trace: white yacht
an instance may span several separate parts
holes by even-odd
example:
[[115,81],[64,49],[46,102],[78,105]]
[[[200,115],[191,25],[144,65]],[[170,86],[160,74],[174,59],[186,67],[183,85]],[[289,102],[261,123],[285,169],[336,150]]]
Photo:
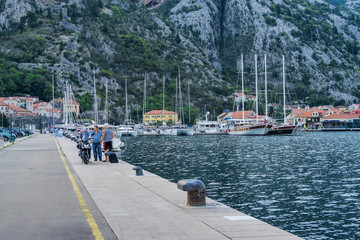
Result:
[[198,134],[202,134],[207,135],[216,134],[220,133],[219,127],[219,123],[215,121],[213,121],[201,120],[197,122],[195,128],[195,133]]
[[159,135],[166,136],[176,136],[177,134],[177,129],[172,127],[168,127],[166,128],[160,128],[159,131]]
[[120,151],[122,146],[123,147],[124,147],[124,143],[121,140],[121,135],[118,131],[114,131],[114,137],[112,141],[113,147],[113,151]]
[[179,136],[192,136],[194,133],[193,129],[187,126],[188,125],[180,124],[176,124],[178,125],[173,125],[171,128],[171,129],[176,130],[176,135]]
[[117,133],[118,131],[121,135],[122,136],[131,136],[136,137],[137,135],[137,131],[135,131],[134,127],[132,127],[128,125],[120,125],[117,129]]
[[208,135],[214,134],[218,134],[220,133],[220,129],[219,124],[217,121],[209,121],[208,118],[210,114],[208,111],[205,116],[206,118],[206,120],[201,120],[196,123],[195,128],[195,134]]

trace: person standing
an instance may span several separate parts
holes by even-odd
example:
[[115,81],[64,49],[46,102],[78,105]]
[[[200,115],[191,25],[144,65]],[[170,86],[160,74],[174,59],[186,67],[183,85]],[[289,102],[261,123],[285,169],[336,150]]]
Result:
[[99,161],[102,161],[101,140],[102,142],[102,132],[98,130],[98,126],[94,126],[94,131],[92,135],[92,142],[94,158],[94,162],[95,160],[96,162],[99,157]]
[[106,154],[108,151],[113,149],[112,142],[113,137],[114,139],[114,133],[109,128],[109,124],[107,123],[104,124],[104,129],[102,134],[102,138],[101,142],[104,142],[104,146],[105,160],[102,162],[109,162],[108,156]]

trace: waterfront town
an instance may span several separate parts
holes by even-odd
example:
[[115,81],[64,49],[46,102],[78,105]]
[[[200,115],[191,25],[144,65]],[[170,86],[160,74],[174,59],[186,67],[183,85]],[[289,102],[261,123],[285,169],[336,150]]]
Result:
[[[10,96],[10,97],[0,97],[0,113],[4,114],[9,122],[14,122],[14,126],[34,129],[46,128],[50,128],[52,123],[52,118],[54,118],[54,124],[62,124],[64,120],[64,108],[65,106],[63,98],[56,98],[47,103],[34,96]],[[360,128],[360,104],[355,103],[347,106],[334,106],[330,105],[310,107],[311,106],[290,105],[286,105],[285,108],[287,115],[285,119],[285,124],[292,124],[306,131],[328,129]],[[216,120],[219,125],[228,125],[229,123],[243,118],[248,121],[255,121],[257,118],[259,122],[274,121],[276,120],[264,115],[256,115],[255,111],[238,111],[234,111],[224,110],[222,113],[216,116]],[[142,124],[145,126],[156,126],[163,121],[169,124],[179,123],[179,116],[174,111],[170,111],[153,109],[144,113]],[[78,119],[81,114],[79,103],[75,100],[71,100],[67,105],[68,111]],[[267,107],[279,112],[283,111],[284,106],[278,103],[269,103]],[[254,95],[245,95],[246,101],[255,101]],[[238,103],[242,93],[234,94],[236,103]],[[93,116],[93,111],[88,111],[85,116]],[[283,117],[277,120],[284,122]],[[202,120],[198,117],[196,121]],[[100,119],[104,121],[104,117]]]

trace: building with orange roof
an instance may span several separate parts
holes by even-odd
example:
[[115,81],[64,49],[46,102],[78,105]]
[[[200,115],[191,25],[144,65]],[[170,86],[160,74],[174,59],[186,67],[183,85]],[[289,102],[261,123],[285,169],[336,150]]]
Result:
[[347,111],[347,107],[342,105],[338,105],[340,106],[336,106],[336,109],[345,111],[346,109]]
[[296,125],[301,125],[305,127],[303,128],[318,128],[320,125],[320,121],[321,115],[319,112],[315,111],[307,110],[293,117],[295,126]]
[[[38,108],[34,110],[34,113],[40,116],[44,116],[50,118],[52,117],[52,108]],[[57,109],[54,109],[54,118],[57,119],[61,118],[62,116],[62,111]]]
[[257,116],[256,115],[254,111],[237,111],[233,113],[230,117],[230,118],[235,119],[241,119],[243,118],[243,114],[245,119],[246,119],[253,116]]
[[333,114],[322,118],[322,125],[324,130],[337,130],[337,131],[355,128],[360,128],[360,117],[356,116],[351,113],[341,113],[337,114]]
[[153,111],[146,112],[143,117],[143,124],[146,125],[154,125],[157,123],[163,122],[170,123],[178,123],[178,117],[176,113],[171,111],[155,110],[151,110]]
[[16,115],[18,116],[27,115],[32,112],[26,109],[16,106],[12,104],[9,104],[9,115]]
[[255,101],[256,99],[256,97],[252,95],[248,95],[238,92],[234,93],[233,95],[235,99],[235,102],[239,103],[243,100],[241,99],[244,99],[244,101]]
[[9,110],[9,104],[5,103],[4,101],[0,99],[0,113],[4,114],[8,114]]
[[[76,116],[78,116],[80,112],[80,106],[78,102],[72,99],[67,105],[68,111],[68,112],[75,113]],[[54,108],[60,110],[64,112],[65,111],[64,106],[64,99],[62,98],[55,98],[54,101]],[[54,100],[50,101],[48,107],[46,108],[52,108],[53,101]]]

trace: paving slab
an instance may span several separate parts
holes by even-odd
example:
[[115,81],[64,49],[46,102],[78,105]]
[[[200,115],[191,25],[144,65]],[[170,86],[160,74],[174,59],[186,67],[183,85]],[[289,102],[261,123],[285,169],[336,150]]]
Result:
[[62,150],[75,171],[114,232],[119,239],[200,239],[259,239],[263,240],[276,239],[302,239],[292,234],[275,227],[215,201],[207,197],[207,206],[201,207],[192,207],[186,206],[187,193],[178,189],[176,184],[144,170],[144,176],[135,176],[134,166],[120,160],[117,164],[98,162],[92,162],[88,165],[83,165],[77,153],[76,144],[67,138],[57,138]]

